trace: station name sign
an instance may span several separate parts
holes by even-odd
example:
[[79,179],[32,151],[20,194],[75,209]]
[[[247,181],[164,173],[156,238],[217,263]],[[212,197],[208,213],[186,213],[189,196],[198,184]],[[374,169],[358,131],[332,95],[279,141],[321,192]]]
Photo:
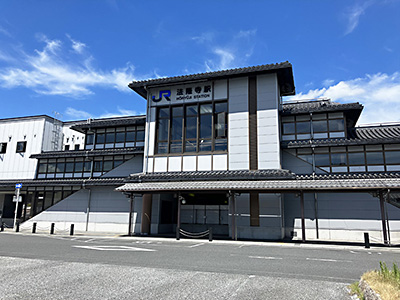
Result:
[[181,102],[194,102],[212,99],[212,85],[208,83],[209,84],[198,85],[189,85],[173,87],[169,88],[157,89],[151,92],[151,103],[153,106],[156,105],[175,104]]

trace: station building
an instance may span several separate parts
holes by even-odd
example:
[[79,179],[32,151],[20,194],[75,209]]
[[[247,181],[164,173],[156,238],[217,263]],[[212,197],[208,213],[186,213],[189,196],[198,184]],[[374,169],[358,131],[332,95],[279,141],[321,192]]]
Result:
[[[147,116],[137,116],[61,123],[63,136],[60,149],[41,146],[29,155],[29,162],[37,168],[31,178],[18,177],[23,184],[24,203],[21,215],[22,226],[30,226],[34,222],[43,227],[52,223],[66,231],[71,223],[81,230],[153,235],[173,235],[178,230],[196,233],[212,228],[215,236],[236,239],[265,240],[298,239],[302,240],[363,241],[365,231],[369,233],[372,242],[391,244],[400,243],[400,124],[379,124],[367,126],[355,126],[364,106],[356,102],[344,104],[326,100],[285,102],[285,96],[296,95],[291,63],[274,64],[189,75],[131,82],[128,86],[147,101]],[[12,195],[14,180],[0,179],[1,195]],[[67,135],[85,142],[73,149],[65,149]],[[0,163],[0,174],[7,157],[9,146]],[[7,142],[7,129],[1,138]]]

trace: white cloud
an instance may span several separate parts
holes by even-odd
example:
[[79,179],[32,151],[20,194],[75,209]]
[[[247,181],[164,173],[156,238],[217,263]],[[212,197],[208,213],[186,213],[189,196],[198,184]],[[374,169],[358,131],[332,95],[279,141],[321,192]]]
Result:
[[86,44],[75,40],[73,39],[68,35],[67,36],[70,40],[72,44],[72,47],[74,51],[80,54],[82,54],[86,46]]
[[68,107],[65,112],[65,115],[69,117],[69,119],[78,120],[83,120],[91,118],[95,119],[102,118],[121,117],[126,116],[130,116],[143,115],[146,113],[142,112],[139,112],[118,107],[117,108],[117,112],[105,112],[99,115],[94,115],[85,111],[81,110],[73,109],[75,108]]
[[347,22],[347,26],[344,35],[347,35],[354,31],[357,26],[358,26],[361,15],[363,15],[368,7],[372,5],[374,1],[366,1],[361,4],[357,4],[352,7],[348,8],[348,10],[345,14],[345,17]]
[[208,60],[206,63],[207,71],[212,71],[216,69],[227,69],[232,67],[232,62],[234,62],[235,58],[235,56],[231,50],[225,49],[217,48],[213,50],[213,53],[217,55],[218,56],[218,60],[216,61],[212,60]]
[[[251,30],[241,30],[238,32],[230,35],[226,34],[211,33],[203,34],[196,38],[197,41],[208,42],[205,46],[209,47],[209,51],[212,55],[212,57],[206,59],[204,63],[207,72],[238,67],[246,64],[248,59],[252,56],[255,48],[255,44],[257,29],[253,29]],[[217,40],[216,36],[221,36],[224,40]]]
[[326,87],[332,85],[335,81],[332,79],[325,79],[322,84],[324,84],[322,85]]
[[287,97],[286,100],[300,100],[322,98],[328,98],[341,103],[359,102],[364,105],[364,110],[361,116],[359,123],[365,123],[400,122],[400,73],[396,72],[391,75],[383,73],[379,73],[370,75],[368,74],[363,77],[345,81],[341,81],[330,86],[319,89],[310,90],[305,93],[300,93],[295,96]]
[[255,36],[257,32],[257,29],[254,29],[250,30],[241,30],[237,33],[235,37],[238,38],[247,38],[253,36]]
[[85,44],[72,40],[73,57],[69,56],[61,40],[49,40],[44,34],[37,37],[46,44],[40,51],[36,49],[33,54],[27,54],[24,52],[17,52],[18,63],[13,63],[9,60],[9,66],[0,70],[0,86],[6,88],[25,87],[34,90],[36,93],[46,95],[60,95],[77,98],[88,95],[93,94],[93,87],[111,88],[127,92],[130,90],[126,85],[134,79],[134,67],[129,63],[124,67],[105,71],[92,67],[93,56],[84,53]]

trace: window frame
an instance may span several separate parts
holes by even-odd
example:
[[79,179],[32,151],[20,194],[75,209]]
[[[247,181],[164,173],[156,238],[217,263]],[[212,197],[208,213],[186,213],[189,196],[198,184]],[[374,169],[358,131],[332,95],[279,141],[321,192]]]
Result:
[[[167,106],[158,106],[156,112],[156,122],[155,151],[155,156],[194,155],[216,153],[227,153],[228,137],[228,99],[220,100],[189,103]],[[183,111],[182,122],[182,142],[180,151],[172,151],[172,143],[179,143],[180,140],[172,139],[173,113],[173,109],[181,106]],[[202,116],[206,116],[211,119],[210,137],[201,138],[201,120]],[[224,113],[224,124],[221,125],[225,127],[223,136],[217,136],[217,130],[216,126],[218,121],[217,116],[222,113]],[[188,126],[190,117],[191,118],[195,119],[196,127],[196,134],[194,138],[188,138]],[[201,150],[201,139],[212,143],[209,150]],[[216,104],[226,104],[226,112],[216,112]],[[211,111],[205,113],[201,113],[201,106],[211,105]],[[220,144],[218,142],[225,140],[225,149],[221,150],[216,150],[216,146]],[[167,126],[167,130],[166,139],[160,139],[161,130],[165,130],[165,126]],[[196,107],[196,114],[189,114],[187,109],[190,107]],[[168,116],[161,116],[161,110],[168,110]],[[194,144],[193,151],[186,149],[190,143]],[[159,124],[166,123],[164,126]],[[166,151],[159,151],[163,149]]]

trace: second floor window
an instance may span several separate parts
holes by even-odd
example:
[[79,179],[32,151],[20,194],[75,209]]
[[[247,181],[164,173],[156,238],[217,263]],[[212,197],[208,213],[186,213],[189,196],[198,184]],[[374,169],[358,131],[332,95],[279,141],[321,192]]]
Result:
[[159,108],[157,112],[157,133],[156,154],[178,153],[227,151],[227,101],[222,102],[185,104],[185,105]]
[[26,152],[26,148],[27,142],[25,141],[19,141],[21,142],[17,142],[16,152],[18,153],[22,153]]

